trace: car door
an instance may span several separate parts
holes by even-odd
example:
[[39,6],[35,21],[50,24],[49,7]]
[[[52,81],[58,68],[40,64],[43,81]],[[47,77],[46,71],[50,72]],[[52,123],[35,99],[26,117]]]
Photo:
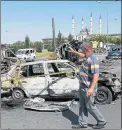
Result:
[[[49,73],[51,78],[51,79],[53,83],[50,87],[49,89],[50,91],[50,96],[58,96],[63,98],[64,97],[69,97],[76,96],[77,94],[77,92],[79,87],[79,83],[77,78],[75,77],[73,77],[72,72],[70,73],[67,72],[73,71],[74,71],[72,67],[69,65],[62,63],[55,63],[55,65],[57,68],[57,72],[55,71],[56,69],[55,70],[54,67],[54,63],[51,69],[50,67]],[[54,69],[54,72],[53,70],[54,74],[53,74],[51,70],[52,70]],[[67,76],[66,72],[67,73],[69,74]]]
[[[22,80],[22,82],[24,89],[28,95],[32,96],[33,95],[41,95],[40,93],[46,86],[45,78],[44,73],[44,68],[42,63],[38,63],[40,64],[35,64],[26,66],[26,69],[24,73],[22,74],[25,75],[26,78]],[[43,95],[47,95],[47,92],[46,91],[41,94]]]

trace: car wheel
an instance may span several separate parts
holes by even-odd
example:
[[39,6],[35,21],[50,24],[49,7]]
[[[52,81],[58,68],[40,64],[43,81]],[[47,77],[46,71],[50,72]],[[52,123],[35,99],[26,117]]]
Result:
[[24,97],[24,92],[22,90],[18,89],[14,89],[12,92],[12,98],[17,101],[22,101],[23,100],[25,96]]
[[95,103],[98,104],[102,104],[100,105],[105,104],[110,104],[112,101],[113,95],[112,97],[112,92],[107,88],[103,86],[102,86],[98,88],[95,98]]

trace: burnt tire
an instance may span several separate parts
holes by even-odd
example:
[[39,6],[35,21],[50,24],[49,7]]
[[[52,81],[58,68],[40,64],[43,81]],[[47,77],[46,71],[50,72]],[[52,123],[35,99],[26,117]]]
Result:
[[111,91],[107,88],[103,86],[102,86],[98,88],[95,98],[95,103],[98,104],[102,104],[100,105],[106,104],[110,104],[112,102],[113,96]]
[[18,101],[22,101],[23,100],[25,96],[23,91],[20,89],[14,89],[12,92],[12,96],[13,100]]

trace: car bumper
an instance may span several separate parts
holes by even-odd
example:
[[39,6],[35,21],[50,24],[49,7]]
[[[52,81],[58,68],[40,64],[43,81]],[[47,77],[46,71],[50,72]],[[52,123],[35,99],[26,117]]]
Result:
[[116,59],[121,58],[121,56],[107,56],[106,59]]

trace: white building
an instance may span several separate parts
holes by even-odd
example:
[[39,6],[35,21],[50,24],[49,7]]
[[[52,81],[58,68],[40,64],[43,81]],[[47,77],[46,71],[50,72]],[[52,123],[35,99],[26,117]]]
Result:
[[74,40],[82,41],[87,37],[88,37],[90,31],[86,29],[82,29],[78,35],[76,35],[76,39]]

